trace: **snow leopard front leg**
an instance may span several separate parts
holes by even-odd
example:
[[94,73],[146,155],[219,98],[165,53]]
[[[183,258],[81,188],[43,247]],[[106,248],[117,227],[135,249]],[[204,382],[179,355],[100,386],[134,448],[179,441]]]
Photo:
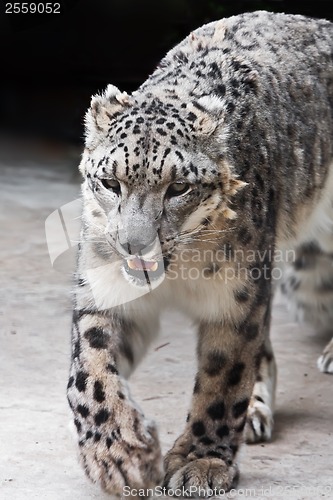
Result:
[[265,351],[265,331],[270,312],[270,283],[261,278],[262,285],[258,284],[257,292],[252,298],[251,305],[246,314],[238,324],[224,321],[201,322],[199,329],[198,356],[198,371],[194,388],[191,408],[184,433],[177,440],[165,459],[165,485],[172,489],[186,487],[194,496],[202,495],[203,490],[228,490],[236,485],[238,478],[237,453],[243,441],[244,430],[247,420],[247,412],[256,379]]
[[247,419],[245,427],[245,439],[247,443],[256,443],[262,441],[268,441],[272,438],[273,424],[273,416],[274,410],[277,375],[277,368],[274,354],[270,338],[270,313],[268,312],[265,318],[264,331],[264,336],[265,340],[256,376],[256,380],[250,401],[247,413]]
[[138,324],[121,316],[119,312],[102,311],[92,308],[80,308],[78,304],[74,312],[72,343],[72,362],[68,387],[68,400],[74,416],[74,422],[78,433],[80,461],[91,480],[98,483],[109,493],[122,494],[123,487],[145,488],[154,486],[161,480],[162,468],[161,453],[156,429],[153,423],[146,421],[140,409],[131,398],[122,372],[135,362],[133,348],[133,338],[140,338],[140,343],[144,342],[144,335]]

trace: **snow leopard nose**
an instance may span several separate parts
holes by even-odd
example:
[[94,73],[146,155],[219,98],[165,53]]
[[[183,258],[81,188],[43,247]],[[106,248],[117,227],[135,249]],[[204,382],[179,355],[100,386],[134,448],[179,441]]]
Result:
[[159,225],[160,223],[155,214],[161,210],[156,200],[147,196],[145,198],[132,194],[123,205],[121,211],[117,229],[117,243],[120,253],[127,255],[144,255],[152,252],[155,244],[159,241],[158,237]]
[[142,255],[148,253],[152,250],[155,245],[155,242],[156,238],[154,238],[154,240],[148,242],[144,242],[136,240],[130,240],[132,241],[121,243],[123,242],[119,241],[120,246],[125,252],[126,253],[132,255]]

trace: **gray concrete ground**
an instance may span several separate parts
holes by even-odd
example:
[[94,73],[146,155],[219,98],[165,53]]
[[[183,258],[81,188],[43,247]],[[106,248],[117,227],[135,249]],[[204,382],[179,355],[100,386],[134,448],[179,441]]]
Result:
[[[2,165],[0,184],[1,199],[0,226],[1,295],[0,404],[0,500],[86,500],[109,498],[86,479],[77,462],[75,449],[68,425],[70,418],[65,395],[66,379],[69,366],[69,342],[70,320],[69,276],[55,271],[50,265],[44,233],[44,220],[54,210],[78,196],[78,180],[71,171],[58,165],[39,167]],[[327,339],[319,338],[309,328],[293,323],[282,303],[277,300],[273,312],[273,337],[279,368],[275,433],[271,443],[245,447],[241,458],[241,478],[238,491],[229,493],[228,498],[283,498],[308,499],[333,498],[333,377],[317,372],[316,360]],[[182,429],[191,392],[195,358],[194,354],[195,338],[187,320],[171,312],[164,317],[162,334],[149,351],[149,355],[132,378],[133,393],[148,415],[158,421],[163,450],[167,450]]]

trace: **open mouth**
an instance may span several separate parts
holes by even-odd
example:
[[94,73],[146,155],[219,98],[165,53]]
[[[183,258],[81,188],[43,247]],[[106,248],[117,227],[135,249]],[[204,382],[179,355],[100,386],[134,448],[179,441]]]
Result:
[[164,267],[163,260],[146,260],[139,256],[135,256],[124,260],[124,269],[126,273],[134,278],[138,281],[144,283],[148,283],[148,285],[159,278],[164,274]]

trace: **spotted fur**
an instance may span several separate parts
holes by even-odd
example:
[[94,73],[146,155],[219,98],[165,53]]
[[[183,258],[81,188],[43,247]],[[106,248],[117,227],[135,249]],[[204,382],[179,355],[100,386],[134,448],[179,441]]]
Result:
[[[179,307],[194,319],[198,329],[198,367],[190,410],[184,430],[164,460],[164,483],[170,487],[189,486],[232,488],[238,477],[237,455],[244,438],[251,442],[271,438],[276,371],[269,335],[271,300],[277,250],[295,249],[296,259],[288,260],[284,291],[295,298],[298,309],[322,319],[331,315],[332,279],[324,270],[331,266],[332,203],[333,173],[333,27],[330,22],[289,15],[255,12],[213,22],[198,29],[168,53],[156,70],[138,90],[129,96],[110,84],[102,95],[94,96],[86,118],[86,145],[80,168],[84,178],[82,227],[74,305],[72,365],[68,387],[68,397],[78,434],[81,462],[88,476],[110,493],[121,494],[123,486],[149,487],[162,481],[162,460],[155,425],[145,419],[138,405],[132,400],[125,379],[132,372],[158,330],[159,313],[166,304]],[[332,372],[332,342],[318,362],[321,370]]]

